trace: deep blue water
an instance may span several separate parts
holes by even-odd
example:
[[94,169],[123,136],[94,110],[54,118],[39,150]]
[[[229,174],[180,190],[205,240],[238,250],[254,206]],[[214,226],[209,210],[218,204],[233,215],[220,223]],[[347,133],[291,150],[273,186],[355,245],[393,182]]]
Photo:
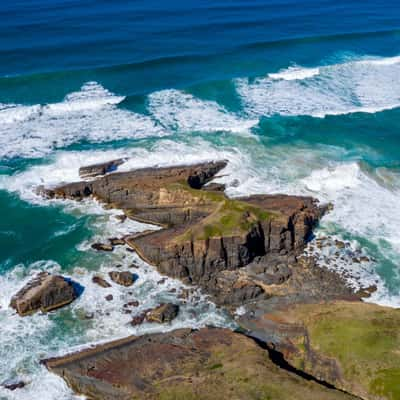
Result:
[[[372,301],[399,307],[400,301],[400,3],[396,1],[294,1],[135,1],[15,0],[0,3],[0,203],[0,325],[8,327],[0,337],[0,380],[21,372],[34,382],[14,398],[71,398],[71,394],[36,364],[40,354],[132,332],[122,324],[113,308],[106,317],[95,307],[108,307],[90,285],[91,273],[125,262],[120,253],[101,258],[90,250],[90,242],[138,228],[117,225],[113,217],[94,204],[47,203],[35,195],[35,187],[78,179],[77,171],[80,165],[118,157],[130,157],[126,168],[184,163],[221,158],[230,160],[224,178],[229,196],[270,192],[305,194],[334,204],[334,210],[322,222],[318,232],[349,240],[353,249],[358,249],[376,260],[369,265],[351,265],[345,258],[340,268],[353,271],[363,282],[378,282],[379,289]],[[53,316],[18,320],[8,308],[9,298],[33,272],[42,269],[59,270],[88,285],[84,295],[72,306]],[[179,326],[207,323],[209,319],[229,323],[208,308],[184,313]],[[154,272],[143,270],[137,294],[145,303],[167,295],[149,289]],[[78,318],[86,309],[97,315],[91,323]]]

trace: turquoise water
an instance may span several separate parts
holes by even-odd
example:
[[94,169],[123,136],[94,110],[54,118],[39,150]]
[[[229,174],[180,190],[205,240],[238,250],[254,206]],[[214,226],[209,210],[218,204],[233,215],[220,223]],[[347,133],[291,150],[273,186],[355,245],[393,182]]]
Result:
[[[334,210],[324,218],[317,235],[330,234],[350,241],[352,250],[359,249],[375,262],[355,266],[345,258],[338,268],[358,276],[358,282],[377,283],[379,289],[371,301],[398,307],[400,302],[400,6],[394,1],[349,2],[276,0],[269,2],[258,1],[190,2],[126,1],[22,0],[0,4],[0,207],[1,211],[0,228],[0,380],[19,375],[31,382],[25,389],[10,394],[0,390],[0,398],[33,399],[72,399],[72,395],[62,382],[40,368],[37,359],[79,345],[158,328],[143,326],[138,331],[128,325],[131,316],[121,313],[123,303],[131,296],[124,288],[111,287],[114,302],[105,302],[104,294],[90,283],[94,272],[106,273],[118,264],[140,263],[139,280],[133,294],[145,308],[176,296],[168,291],[180,284],[171,280],[158,286],[159,275],[132,255],[120,250],[106,256],[90,251],[90,243],[145,228],[135,223],[119,224],[114,212],[106,211],[94,203],[47,202],[35,195],[35,187],[77,180],[79,166],[119,157],[129,157],[124,169],[192,162],[223,158],[230,161],[222,179],[230,196],[267,192],[312,195],[324,202],[333,202]],[[83,296],[69,307],[46,316],[37,315],[20,319],[7,307],[12,294],[38,270],[60,271],[85,285]],[[200,326],[207,323],[230,324],[224,313],[210,304],[188,303],[173,326]]]

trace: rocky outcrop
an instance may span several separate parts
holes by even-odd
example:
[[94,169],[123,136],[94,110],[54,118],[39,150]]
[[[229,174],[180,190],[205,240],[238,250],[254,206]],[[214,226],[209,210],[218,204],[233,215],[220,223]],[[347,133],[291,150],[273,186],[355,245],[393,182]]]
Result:
[[96,243],[95,243],[91,245],[91,248],[98,251],[103,251],[110,252],[114,250],[114,248],[112,244]]
[[92,177],[101,176],[114,171],[118,168],[118,166],[124,163],[126,161],[123,159],[115,159],[117,160],[112,160],[107,162],[89,165],[90,166],[84,166],[80,168],[79,169],[79,176],[82,178],[87,178]]
[[342,390],[368,400],[396,399],[400,398],[400,336],[398,328],[400,324],[400,310],[359,302],[338,301],[319,304],[290,304],[289,306],[267,310],[262,315],[261,310],[251,318],[248,314],[238,322],[253,336],[263,340],[282,355],[285,361],[298,370],[303,371]]
[[43,312],[47,312],[71,303],[77,296],[77,294],[72,282],[61,276],[57,275],[54,275],[44,272],[39,274],[14,295],[11,300],[10,306],[16,310],[19,315],[23,316],[31,314],[39,310]]
[[116,271],[113,271],[109,272],[110,279],[116,283],[123,286],[129,286],[133,285],[133,284],[137,278],[135,275],[128,271],[121,271],[123,272]]
[[[310,197],[278,195],[260,195],[232,199],[223,194],[223,186],[210,181],[227,164],[223,162],[165,168],[151,168],[107,175],[88,182],[78,182],[51,189],[40,189],[46,196],[79,200],[90,195],[113,207],[122,209],[128,218],[160,225],[162,229],[124,237],[122,241],[136,251],[142,259],[156,266],[160,272],[188,283],[201,286],[217,304],[235,312],[240,305],[238,323],[245,332],[264,344],[280,363],[303,377],[331,385],[369,400],[400,398],[396,385],[398,380],[397,337],[389,319],[377,309],[372,311],[359,301],[362,296],[368,295],[373,288],[355,293],[337,273],[319,267],[312,253],[304,254],[305,245],[312,237],[312,230],[327,209]],[[279,384],[280,391],[274,391],[268,384],[276,381],[276,371],[259,368],[245,382],[251,382],[256,389],[252,390],[233,373],[232,366],[217,379],[199,366],[214,358],[214,333],[219,341],[226,334],[233,356],[238,342],[251,353],[249,339],[221,330],[203,330],[198,333],[184,331],[133,339],[107,345],[92,353],[86,353],[47,362],[49,368],[60,374],[78,391],[94,398],[161,398],[165,399],[196,398],[246,399],[254,398],[327,398],[331,396],[349,396],[331,390],[316,397],[310,391],[314,384],[291,387],[292,391]],[[158,309],[144,311],[132,319],[131,324],[136,325],[145,321],[168,322],[177,315],[178,309],[173,305],[163,305]],[[115,369],[119,362],[127,363],[148,354],[148,364],[134,364],[130,372],[127,364],[123,374]],[[386,334],[396,339],[383,340],[369,325],[385,327],[388,322]],[[168,374],[175,370],[175,350],[184,370],[178,377]],[[153,360],[161,356],[160,370],[153,373]],[[254,358],[257,365],[269,366],[270,360]],[[210,368],[218,370],[228,361],[218,361]],[[375,346],[382,339],[376,353],[369,350],[368,345]],[[345,244],[338,240],[335,244],[339,252]],[[381,361],[382,357],[393,358],[393,364]],[[257,351],[258,356],[264,351],[251,341]],[[251,366],[244,364],[244,371],[253,371]],[[121,348],[132,356],[122,357]],[[120,279],[120,272],[114,271],[115,279]],[[344,343],[348,354],[340,350]],[[266,386],[259,386],[259,376]],[[362,337],[364,330],[372,336]],[[163,364],[164,356],[168,362],[167,367]],[[290,387],[284,376],[281,380]],[[351,320],[352,312],[358,317]],[[354,340],[362,338],[360,345]],[[323,244],[315,241],[318,248]],[[204,347],[196,348],[198,342]]]
[[171,322],[172,320],[176,318],[179,312],[179,305],[168,303],[166,304],[162,304],[154,309],[150,311],[146,314],[146,319],[148,322],[167,323]]
[[107,400],[156,399],[186,400],[190,399],[213,400],[217,399],[244,400],[268,399],[275,400],[296,400],[301,399],[314,400],[351,400],[351,396],[322,386],[314,382],[308,382],[299,377],[279,368],[271,362],[266,351],[261,348],[250,338],[224,329],[209,329],[196,330],[182,329],[167,333],[130,337],[76,353],[42,361],[49,370],[61,376],[74,391],[84,395],[91,399]]
[[[124,242],[136,250],[141,257],[158,268],[161,272],[189,283],[200,285],[210,293],[218,303],[235,307],[264,295],[264,284],[268,281],[275,284],[282,284],[293,274],[292,268],[310,236],[313,228],[325,210],[313,198],[281,195],[260,195],[230,200],[221,190],[221,186],[209,182],[227,163],[223,161],[211,163],[164,168],[150,168],[128,172],[111,174],[88,182],[71,183],[45,192],[48,196],[53,197],[80,199],[87,196],[93,196],[114,207],[122,208],[129,217],[138,220],[162,225],[164,229],[124,238]],[[260,271],[264,265],[265,272],[253,276],[243,268],[256,263]],[[98,250],[112,250],[102,245],[96,244]]]

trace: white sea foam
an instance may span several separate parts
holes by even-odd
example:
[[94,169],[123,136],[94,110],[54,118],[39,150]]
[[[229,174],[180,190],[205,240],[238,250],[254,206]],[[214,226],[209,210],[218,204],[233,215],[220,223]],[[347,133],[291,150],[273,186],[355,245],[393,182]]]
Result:
[[38,157],[51,152],[54,148],[61,148],[83,140],[91,142],[101,142],[129,138],[142,138],[148,136],[160,136],[168,134],[165,130],[153,121],[150,117],[118,108],[117,105],[124,100],[124,96],[116,96],[95,82],[89,82],[82,86],[80,91],[68,94],[62,102],[52,104],[31,106],[8,104],[0,104],[0,158],[17,156],[26,157]]
[[243,119],[227,111],[224,107],[213,101],[208,101],[199,99],[190,94],[177,90],[171,89],[152,93],[149,97],[149,109],[158,121],[166,127],[176,130],[185,132],[190,131],[208,132],[227,131],[238,133],[249,133],[250,129],[259,122],[257,119]]
[[305,68],[298,66],[291,66],[286,69],[283,69],[277,73],[268,73],[268,77],[272,79],[277,80],[281,79],[290,81],[291,80],[301,80],[313,77],[319,74],[319,68]]
[[367,64],[376,65],[390,65],[399,64],[400,62],[400,56],[395,56],[393,57],[382,57],[372,58],[368,57],[363,60],[358,61],[358,62]]
[[365,58],[345,62],[340,64],[326,65],[315,68],[304,68],[297,66],[293,66],[274,74],[252,80],[240,78],[236,80],[236,86],[244,107],[250,117],[278,114],[290,116],[299,115],[310,115],[316,117],[323,117],[327,115],[338,115],[359,112],[372,113],[400,106],[400,57],[384,58],[369,58]]

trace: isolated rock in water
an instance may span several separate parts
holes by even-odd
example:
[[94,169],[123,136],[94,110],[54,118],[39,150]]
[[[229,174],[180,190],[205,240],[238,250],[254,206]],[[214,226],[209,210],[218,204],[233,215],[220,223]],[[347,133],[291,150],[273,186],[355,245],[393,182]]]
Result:
[[104,175],[107,173],[114,171],[118,168],[118,166],[124,163],[124,159],[115,159],[117,160],[112,160],[107,162],[95,164],[87,166],[81,167],[79,170],[79,174],[81,178],[96,177],[94,176]]
[[239,324],[254,336],[272,345],[275,350],[280,352],[287,363],[300,370],[347,392],[368,400],[400,399],[400,310],[362,302],[337,301],[323,304],[292,304],[285,309],[271,311],[253,318],[243,317],[239,320]]
[[99,276],[93,276],[92,281],[94,283],[95,283],[100,286],[104,288],[107,288],[112,286],[104,279]]
[[309,382],[274,365],[269,358],[267,352],[256,344],[252,339],[226,329],[207,328],[197,331],[183,329],[165,333],[126,338],[68,355],[42,361],[49,370],[63,378],[74,391],[91,399],[106,400],[129,400],[133,399],[154,400],[187,400],[191,399],[208,400],[255,400],[260,399],[283,400],[350,400],[355,398],[344,393],[326,388],[314,382]]
[[123,245],[125,244],[125,240],[121,238],[110,238],[109,241],[112,246],[116,246]]
[[179,312],[179,306],[175,304],[169,303],[165,304],[162,304],[154,309],[147,313],[146,318],[147,321],[150,322],[165,323],[170,322],[174,319],[175,319]]
[[114,295],[110,294],[106,296],[105,295],[105,299],[108,301],[112,301],[113,300],[113,296]]
[[52,275],[46,272],[42,272],[24,286],[20,291],[15,294],[11,300],[10,306],[16,310],[21,316],[27,315],[39,310],[43,312],[47,312],[63,306],[72,302],[77,296],[72,282],[67,280],[63,277],[58,275]]
[[118,284],[125,286],[130,286],[134,283],[137,278],[135,275],[128,271],[118,272],[120,271],[113,271],[109,272],[110,279],[112,280]]
[[4,381],[0,384],[0,385],[6,389],[13,391],[20,388],[22,388],[27,384],[23,381],[18,379],[8,379]]
[[98,251],[105,251],[109,252],[113,251],[114,248],[113,245],[109,244],[99,243],[95,243],[91,245],[92,248]]

